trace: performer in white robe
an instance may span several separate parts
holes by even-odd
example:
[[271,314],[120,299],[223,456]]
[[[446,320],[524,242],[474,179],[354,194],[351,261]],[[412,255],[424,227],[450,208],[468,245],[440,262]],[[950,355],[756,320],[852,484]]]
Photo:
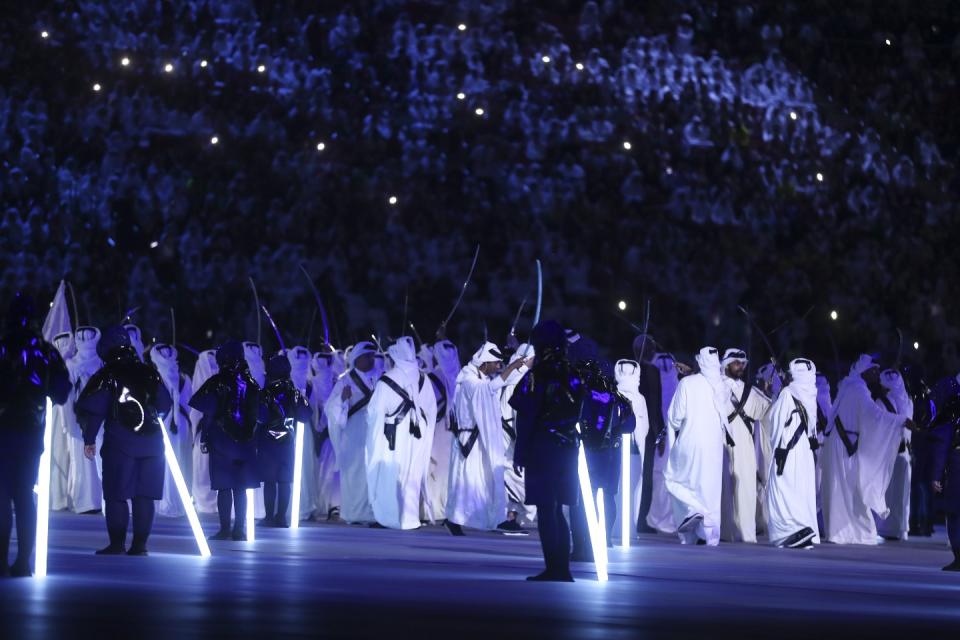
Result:
[[340,494],[340,518],[349,523],[371,523],[375,520],[368,493],[365,448],[366,444],[369,403],[377,380],[374,370],[374,355],[376,348],[371,342],[360,342],[349,351],[349,368],[336,382],[323,408],[330,440],[339,468]]
[[[887,488],[885,498],[891,513],[885,518],[877,518],[878,533],[884,538],[890,540],[908,540],[910,513],[910,492],[912,475],[911,462],[911,442],[912,432],[904,428],[890,482]],[[888,411],[892,408],[894,412],[905,418],[913,416],[914,405],[908,394],[901,374],[897,370],[887,369],[881,375],[881,384],[888,390],[887,399],[891,406],[883,404],[883,408]]]
[[[633,489],[631,493],[631,502],[632,522],[636,522],[639,515],[640,506],[637,500],[642,493],[642,472],[644,461],[644,444],[649,432],[649,419],[646,400],[639,390],[641,371],[639,363],[633,360],[623,359],[617,362],[615,366],[615,377],[618,391],[630,401],[636,424],[635,430],[632,435],[630,470]],[[618,492],[618,499],[622,496]]]
[[433,440],[436,415],[435,395],[428,380],[418,370],[413,339],[403,336],[387,349],[394,366],[377,381],[369,405],[367,419],[366,457],[367,477],[369,497],[376,521],[382,527],[401,529],[417,529],[420,525],[420,499],[429,465],[429,455]]
[[[53,404],[51,421],[52,427],[50,497],[51,509],[57,511],[69,509],[71,504],[69,489],[70,483],[70,442],[69,429],[76,421],[73,411],[73,403],[71,398],[62,405]],[[66,364],[68,371],[72,371],[76,349],[72,332],[66,332],[55,335],[52,342]]]
[[816,369],[810,360],[796,359],[790,363],[790,382],[781,392],[765,420],[767,427],[765,431],[771,434],[771,449],[775,452],[767,475],[768,479],[764,494],[767,504],[768,521],[767,529],[771,545],[789,548],[808,548],[820,542],[818,531],[816,485],[816,468],[813,448],[817,445],[816,417],[817,405]]
[[324,410],[324,406],[330,396],[337,378],[334,367],[334,355],[332,351],[327,350],[314,353],[311,359],[310,378],[312,392],[311,405],[317,427],[314,436],[322,441],[317,465],[318,486],[318,509],[320,513],[325,513],[328,520],[333,519],[340,513],[341,501],[340,473],[334,447],[329,437],[327,421]]
[[[651,504],[647,517],[647,524],[661,533],[672,534],[676,531],[673,514],[672,499],[666,485],[664,476],[675,433],[668,426],[654,451]],[[669,425],[669,408],[679,384],[679,375],[674,357],[667,353],[656,353],[652,361],[658,370],[661,383],[661,404],[664,424]],[[636,488],[633,502],[639,515],[641,491],[642,487],[640,482],[642,469],[633,470],[633,465],[630,470],[638,475],[632,482]]]
[[[535,505],[525,505],[525,486],[522,471],[518,474],[513,464],[514,452],[516,444],[516,411],[509,403],[518,384],[529,368],[525,366],[521,366],[510,374],[499,394],[499,398],[502,417],[504,448],[504,479],[507,496],[507,520],[500,524],[499,528],[507,530],[518,530],[524,525],[529,526],[535,524],[536,510]],[[518,346],[510,360],[510,365],[521,359],[530,360],[535,356],[533,346],[525,343]]]
[[839,385],[832,423],[825,442],[822,493],[825,539],[832,543],[875,545],[879,542],[873,514],[885,517],[890,513],[885,500],[885,492],[891,478],[904,425],[912,426],[912,422],[899,415],[882,410],[873,399],[867,383],[879,383],[879,368],[869,355],[862,355],[851,368],[850,373]]
[[462,526],[483,530],[493,530],[506,518],[506,488],[504,482],[504,444],[501,406],[499,400],[499,394],[511,376],[528,362],[523,359],[519,359],[501,371],[503,355],[495,344],[487,341],[463,368],[458,376],[454,399],[457,427],[450,453],[451,457],[446,515],[448,528],[455,535],[463,535]]
[[[74,416],[68,429],[69,439],[69,463],[70,473],[68,485],[70,500],[70,509],[77,513],[88,513],[101,511],[103,501],[99,455],[93,461],[84,456],[84,442],[80,427]],[[73,413],[72,409],[79,395],[91,377],[102,367],[103,363],[95,351],[100,338],[100,331],[93,327],[86,326],[78,328],[75,337],[77,353],[71,362],[70,371],[74,389],[68,402],[70,409],[64,415],[69,416]],[[102,430],[98,433],[96,445],[97,451],[102,447]]]
[[131,344],[137,353],[138,357],[143,361],[145,350],[141,330],[137,325],[129,323],[122,326],[130,338]]
[[[325,516],[329,513],[322,502],[319,493],[319,467],[316,447],[317,427],[316,421],[312,420],[310,425],[305,425],[304,436],[301,490],[300,512],[299,516],[301,520],[312,520],[316,512]],[[291,364],[291,379],[298,390],[304,395],[311,407],[315,407],[313,385],[309,378],[309,371],[312,355],[306,347],[297,346],[288,349],[286,354]]]
[[437,403],[437,415],[430,457],[430,466],[428,471],[424,501],[424,517],[431,523],[442,522],[446,517],[446,511],[453,430],[456,425],[454,409],[454,398],[456,386],[456,380],[461,368],[457,347],[450,340],[440,340],[430,348],[435,364],[429,377],[434,386]]
[[[163,419],[177,460],[184,477],[191,477],[192,466],[193,431],[189,416],[190,411],[189,402],[192,393],[191,380],[181,373],[177,357],[177,350],[170,344],[158,343],[151,346],[148,353],[149,360],[156,368],[171,398],[171,414]],[[162,499],[156,502],[156,515],[168,517],[180,517],[185,515],[185,509],[176,488],[171,471],[167,467],[164,483]]]
[[[244,341],[243,346],[244,358],[251,376],[257,383],[262,390],[265,386],[266,382],[266,364],[263,355],[262,347],[259,343],[252,341]],[[254,517],[259,520],[266,518],[266,512],[264,496],[264,490],[262,484],[254,489],[254,499],[252,507],[254,511]]]
[[672,497],[674,519],[681,542],[685,544],[702,543],[715,547],[720,541],[721,491],[727,416],[732,412],[729,391],[722,379],[718,349],[704,346],[696,357],[700,371],[681,380],[669,409],[667,427],[676,433],[665,473],[666,486]]
[[[194,426],[192,456],[192,488],[191,492],[196,510],[202,513],[217,513],[217,494],[211,487],[209,464],[209,453],[204,451],[200,443],[200,432],[196,427],[204,415],[192,408],[189,413],[190,424]],[[198,389],[219,370],[216,360],[216,350],[212,349],[201,352],[198,357],[191,382],[191,389]]]
[[757,543],[758,460],[755,437],[761,428],[759,423],[771,405],[770,399],[752,384],[745,383],[744,377],[748,361],[746,353],[742,349],[732,348],[725,351],[721,364],[724,382],[729,390],[733,411],[727,418],[727,429],[730,439],[724,448],[721,525],[721,540],[729,542]]

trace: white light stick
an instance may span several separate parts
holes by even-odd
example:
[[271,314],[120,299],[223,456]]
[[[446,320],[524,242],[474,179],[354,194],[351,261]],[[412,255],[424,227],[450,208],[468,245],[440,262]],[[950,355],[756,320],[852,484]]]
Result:
[[247,506],[246,513],[246,540],[249,544],[255,541],[255,489],[246,489]]
[[304,438],[304,426],[302,422],[297,422],[295,436],[295,452],[293,482],[291,496],[291,512],[290,529],[299,529],[299,522],[300,506],[302,487],[303,458]]
[[[578,453],[578,473],[581,492],[584,502],[584,507],[590,540],[594,556],[594,560],[598,581],[603,582],[608,581],[606,547],[604,532],[600,531],[589,474],[584,447],[581,440]],[[576,429],[580,432],[579,422]]]
[[621,500],[621,547],[627,548],[630,546],[631,524],[632,517],[630,488],[631,472],[630,466],[631,456],[630,443],[631,445],[631,434],[622,434],[621,455],[621,484],[620,488]]
[[176,457],[165,425],[162,419],[158,415],[164,446],[164,454],[167,466],[170,471],[185,511],[199,550],[201,557],[209,557],[211,553],[193,502],[186,485],[183,475]]
[[52,441],[52,401],[47,397],[45,411],[45,423],[43,439],[43,451],[40,458],[38,474],[38,483],[35,490],[37,495],[37,513],[34,575],[39,579],[47,576],[50,486],[52,457],[51,453]]

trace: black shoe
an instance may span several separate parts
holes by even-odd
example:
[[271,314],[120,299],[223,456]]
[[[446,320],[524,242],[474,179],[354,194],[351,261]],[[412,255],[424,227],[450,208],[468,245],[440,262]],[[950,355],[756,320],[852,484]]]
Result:
[[82,512],[81,511],[81,515],[97,515],[101,514],[101,509],[94,509]]
[[131,556],[147,556],[148,552],[145,546],[132,546],[126,553],[126,555]]
[[217,532],[217,533],[213,535],[208,538],[209,540],[218,541],[229,540],[231,539],[231,535],[229,531],[222,529]]
[[453,536],[466,536],[461,525],[452,522],[448,520],[445,520],[445,526]]
[[549,570],[545,570],[545,571],[534,576],[530,576],[525,579],[528,581],[540,581],[563,582],[575,582],[569,571],[565,572],[552,572]]
[[637,527],[636,532],[638,534],[653,534],[658,533],[658,530],[646,524],[642,525],[644,526]]
[[98,555],[121,555],[125,553],[123,545],[110,544],[108,546],[96,551],[95,554]]
[[521,531],[522,529],[521,525],[517,522],[516,518],[511,520],[506,520],[498,524],[497,527],[498,530],[507,531]]
[[234,541],[247,541],[247,536],[245,532],[241,530],[237,530],[235,529],[232,533],[230,539]]
[[32,571],[28,562],[24,562],[16,561],[9,569],[9,576],[14,578],[19,577],[28,577],[32,576]]
[[269,526],[274,526],[276,516],[272,517],[268,516],[261,519],[257,520],[257,525],[262,526],[271,527]]
[[571,562],[585,562],[590,563],[594,562],[594,558],[592,553],[586,552],[575,552],[571,554],[570,559]]
[[701,514],[694,514],[684,519],[678,527],[678,533],[688,533],[696,530],[698,526],[702,524],[704,516]]
[[942,568],[943,571],[960,571],[960,551],[954,551],[954,561],[947,565]]
[[386,529],[386,527],[382,525],[378,522],[373,522],[368,525],[369,528],[376,529]]
[[785,540],[781,546],[784,548],[804,548],[812,541],[815,536],[814,531],[809,527],[804,527],[804,528],[791,535]]
[[286,521],[285,517],[278,516],[272,520],[267,526],[275,528],[290,528]]
[[327,521],[332,521],[339,520],[340,512],[340,508],[337,506],[330,508],[327,515]]
[[707,544],[706,540],[699,538],[698,539],[696,542],[696,545],[699,546],[706,546]]

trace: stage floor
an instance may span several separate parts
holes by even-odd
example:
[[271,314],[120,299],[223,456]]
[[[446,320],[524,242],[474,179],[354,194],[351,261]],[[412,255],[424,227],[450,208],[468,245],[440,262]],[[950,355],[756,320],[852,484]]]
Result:
[[[148,557],[99,557],[92,552],[107,543],[102,517],[55,513],[51,517],[50,575],[45,579],[0,579],[0,618],[5,638],[117,637],[138,640],[148,637],[180,638],[201,636],[426,637],[526,638],[530,637],[615,638],[663,637],[708,639],[738,633],[763,638],[888,637],[948,637],[960,630],[960,574],[939,571],[950,559],[942,531],[936,537],[869,548],[825,545],[810,551],[785,551],[757,545],[731,544],[716,548],[682,547],[670,536],[644,536],[628,550],[611,549],[610,582],[597,584],[591,565],[574,565],[575,584],[527,583],[523,578],[542,570],[536,533],[526,538],[474,532],[457,539],[438,526],[404,532],[310,522],[297,531],[258,528],[256,543],[211,542],[213,558],[200,559],[186,520],[157,519]],[[213,516],[202,516],[208,534],[216,529]]]

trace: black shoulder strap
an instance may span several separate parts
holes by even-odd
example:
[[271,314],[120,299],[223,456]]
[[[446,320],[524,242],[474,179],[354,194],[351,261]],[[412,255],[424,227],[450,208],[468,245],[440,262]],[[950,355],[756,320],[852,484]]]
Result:
[[785,448],[788,452],[794,448],[801,438],[808,431],[808,418],[806,410],[796,397],[792,397],[795,407],[788,420],[787,427],[791,423],[794,415],[799,415],[799,423],[793,435]]
[[362,394],[362,398],[348,410],[348,419],[368,405],[372,396],[372,390],[368,388],[362,378],[357,374],[356,370],[352,369],[349,375],[350,378]]
[[834,415],[834,421],[836,428],[836,432],[840,437],[849,457],[855,454],[857,450],[859,442],[859,436],[856,443],[852,442],[850,438],[850,434],[845,428],[838,412]]

